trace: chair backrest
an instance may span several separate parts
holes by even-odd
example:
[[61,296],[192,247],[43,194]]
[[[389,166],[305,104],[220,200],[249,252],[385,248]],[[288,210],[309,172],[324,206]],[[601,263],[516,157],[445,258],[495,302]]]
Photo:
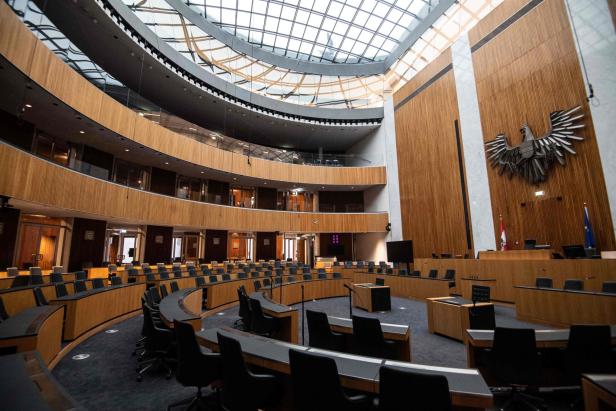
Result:
[[384,338],[380,322],[378,318],[372,318],[356,316],[352,316],[353,330],[353,338],[354,348],[357,353],[370,356],[382,356],[382,348],[384,344]]
[[271,284],[271,280],[268,278],[264,278],[263,281],[263,286],[265,287],[269,287]]
[[250,273],[250,277],[253,278],[258,278],[259,276],[259,272],[254,271]]
[[326,279],[327,275],[326,277],[326,273],[318,273],[317,276],[318,279]]
[[6,310],[5,306],[1,297],[0,298],[0,320],[5,320],[9,318],[9,316]]
[[29,269],[30,275],[42,275],[42,271],[41,267],[30,267]]
[[507,384],[526,385],[532,385],[537,381],[540,374],[540,368],[536,345],[535,330],[533,329],[496,327],[494,333],[493,349],[490,356],[489,365],[492,374],[498,380]]
[[302,268],[302,272],[303,274],[310,273],[310,271],[311,271],[309,266],[305,266]]
[[365,264],[364,261],[358,261],[356,266],[358,267],[356,268],[363,268]]
[[196,339],[194,330],[190,324],[180,321],[174,320],[174,330],[176,341],[177,360],[178,360],[175,373],[177,381],[183,385],[190,386],[200,384],[207,385],[219,378],[220,370],[220,363],[221,359],[219,354],[202,354],[200,347]]
[[222,275],[222,281],[230,281],[231,279],[231,278],[230,274],[225,274],[227,273],[223,274]]
[[209,283],[216,283],[218,280],[217,276],[215,275],[210,275],[209,278]]
[[164,298],[168,295],[168,293],[167,289],[166,284],[161,284],[159,285],[160,293],[161,297]]
[[200,276],[196,277],[195,278],[195,285],[197,288],[205,286],[205,281],[204,277]]
[[56,298],[60,298],[65,296],[68,295],[68,292],[65,284],[63,283],[57,283],[55,284]]
[[438,277],[438,270],[434,269],[430,269],[429,272],[428,277],[434,279]]
[[579,279],[568,279],[566,280],[565,280],[563,289],[566,290],[582,291],[584,287],[584,285],[583,280]]
[[281,268],[276,268],[275,271],[275,275],[278,276],[282,276],[283,274],[283,269]]
[[109,264],[108,267],[108,272],[111,273],[116,273],[117,271],[117,266],[114,264]]
[[245,279],[247,278],[247,274],[246,273],[242,271],[243,272],[238,272],[237,274],[237,278],[240,279]]
[[111,285],[114,286],[122,285],[122,278],[118,276],[114,276],[112,277],[111,278]]
[[570,376],[574,376],[579,385],[580,374],[585,373],[614,373],[611,343],[611,330],[609,325],[571,325],[570,330],[569,337],[565,355],[565,366]]
[[92,280],[92,288],[95,289],[103,288],[105,286],[102,278],[96,278]]
[[483,330],[492,330],[496,328],[494,305],[480,305],[475,307],[470,308],[469,317],[469,325],[470,329]]
[[175,281],[171,281],[170,285],[171,289],[172,292],[176,292],[180,290],[178,283]]
[[33,285],[41,285],[44,283],[42,274],[31,274],[30,277],[30,284]]
[[604,281],[602,285],[602,292],[607,293],[612,293],[616,294],[616,281]]
[[296,410],[305,411],[312,411],[325,408],[335,410],[350,409],[345,406],[345,395],[341,385],[336,364],[333,358],[312,354],[291,349],[289,355],[294,404]]
[[407,276],[408,274],[408,270],[406,269],[399,269],[399,272],[398,272],[400,276]]
[[18,275],[19,273],[19,271],[17,267],[7,267],[7,276],[10,277],[14,277]]
[[332,332],[329,323],[327,315],[325,312],[321,312],[310,310],[306,310],[306,318],[308,326],[309,341],[308,345],[312,347],[326,349],[331,349],[329,342],[331,339]]
[[289,274],[294,275],[298,274],[297,273],[297,267],[293,266],[289,268]]
[[218,273],[216,274],[223,274],[225,273],[224,268],[217,268],[216,272]]
[[48,305],[48,303],[40,287],[34,287],[33,290],[34,295],[36,303],[37,306],[41,306]]
[[85,292],[87,289],[85,280],[75,280],[74,283],[74,289],[75,293],[81,292]]
[[64,270],[63,266],[53,266],[52,269],[52,273],[55,274],[61,274],[65,271]]
[[455,278],[455,270],[453,269],[447,269],[445,273],[445,274],[444,278],[447,280],[454,280]]
[[436,411],[450,411],[452,407],[448,383],[447,378],[442,375],[433,375],[395,368],[386,366],[381,366],[379,373],[379,411],[396,411],[400,409],[400,405],[412,400],[412,409]]
[[173,277],[176,278],[181,278],[182,276],[181,270],[180,270],[178,266],[176,271],[176,267],[174,267],[173,272]]
[[282,282],[282,277],[275,277],[274,280],[274,284],[281,284]]
[[307,281],[312,279],[312,278],[311,274],[303,274],[302,277],[304,281]]
[[150,287],[148,290],[149,293],[152,301],[157,304],[161,301],[161,297],[159,292],[157,288],[155,287]]
[[317,271],[317,273],[324,273],[326,272],[324,268],[318,268]]
[[50,278],[51,282],[54,283],[60,283],[64,281],[61,273],[51,273]]
[[341,273],[339,272],[334,272],[332,275],[333,279],[341,279],[342,277]]
[[[156,278],[154,273],[150,272],[146,273],[145,273],[146,279],[146,280],[148,283],[156,281]],[[145,270],[143,271],[145,272]]]
[[291,276],[291,275],[287,277],[287,281],[288,283],[295,282],[296,280],[295,276]]
[[410,274],[410,276],[416,277],[420,277],[421,276],[421,272],[418,270],[413,270]]
[[11,288],[24,287],[29,285],[30,280],[30,276],[26,275],[19,275],[15,277],[14,278],[11,284]]
[[196,277],[197,275],[196,271],[194,267],[188,267],[188,273],[190,277]]
[[250,375],[248,370],[245,364],[240,343],[236,340],[218,333],[218,343],[221,355],[221,364],[223,384],[226,388],[222,393],[222,400],[225,405],[233,410],[233,404],[241,402],[241,398],[236,398],[245,395],[245,390],[249,381]]
[[257,291],[261,289],[261,281],[259,280],[254,280],[253,282],[255,291]]
[[375,285],[380,286],[384,286],[385,284],[385,279],[383,278],[376,278],[375,281]]
[[389,268],[389,267],[385,269],[386,273],[387,274],[393,274],[393,268]]
[[164,279],[169,279],[169,274],[166,270],[162,271],[160,270],[158,271],[159,277],[159,279],[163,280]]
[[239,316],[243,319],[245,324],[250,328],[250,321],[251,313],[249,305],[248,298],[243,288],[239,287],[237,290],[238,299],[239,303]]
[[553,286],[553,282],[551,278],[545,277],[537,277],[535,282],[535,286],[537,287],[546,288],[552,288]]

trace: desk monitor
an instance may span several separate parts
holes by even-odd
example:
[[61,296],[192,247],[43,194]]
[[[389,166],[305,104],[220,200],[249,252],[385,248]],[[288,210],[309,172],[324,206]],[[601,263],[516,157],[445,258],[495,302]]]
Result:
[[524,242],[524,249],[527,250],[533,250],[535,249],[536,241],[535,239],[526,239]]
[[472,285],[472,299],[473,303],[480,302],[489,302],[490,300],[490,287],[486,286],[474,285]]
[[567,245],[562,247],[565,257],[570,259],[581,258],[586,258],[586,253],[584,249],[583,245]]
[[396,263],[413,263],[413,245],[412,240],[404,240],[402,241],[391,241],[387,242],[387,257],[388,261]]

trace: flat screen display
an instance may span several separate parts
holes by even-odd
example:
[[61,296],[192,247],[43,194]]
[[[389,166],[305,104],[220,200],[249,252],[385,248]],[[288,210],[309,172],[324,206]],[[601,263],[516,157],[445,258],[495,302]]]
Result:
[[413,249],[412,240],[405,240],[401,241],[393,241],[387,242],[387,258],[389,262],[402,263],[409,263],[413,262]]

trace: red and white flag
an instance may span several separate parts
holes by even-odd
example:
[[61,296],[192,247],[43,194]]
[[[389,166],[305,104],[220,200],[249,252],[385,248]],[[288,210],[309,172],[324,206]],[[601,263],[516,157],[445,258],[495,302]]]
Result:
[[500,219],[500,241],[501,239],[500,250],[503,251],[507,251],[508,249],[506,233],[505,227],[501,214]]

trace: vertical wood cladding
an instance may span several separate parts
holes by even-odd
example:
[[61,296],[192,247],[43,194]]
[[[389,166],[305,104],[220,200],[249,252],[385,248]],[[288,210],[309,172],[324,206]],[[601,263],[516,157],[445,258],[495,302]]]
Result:
[[13,263],[16,239],[17,237],[19,222],[20,210],[12,208],[0,208],[0,244],[3,244],[0,248],[0,271],[5,271],[7,267],[11,267]]
[[276,258],[276,245],[277,245],[275,232],[257,232],[256,239],[257,242],[256,247],[256,260],[272,260]]
[[450,53],[448,49],[444,54],[430,64],[393,97],[397,105],[395,113],[399,181],[403,238],[413,240],[415,258],[428,257],[434,252],[443,253],[464,254],[468,252],[462,187],[456,137],[455,122],[458,118],[457,98],[453,70],[447,69],[452,61]]
[[227,259],[227,248],[228,232],[224,230],[206,230],[205,241],[205,249],[204,260],[208,262],[212,261],[216,261],[221,262]]
[[[473,52],[473,60],[484,140],[493,140],[498,133],[506,133],[512,145],[521,144],[522,138],[519,130],[523,123],[528,123],[536,136],[540,136],[549,130],[549,112],[583,105],[585,128],[578,133],[586,139],[574,145],[578,155],[566,157],[566,166],[555,165],[550,171],[548,181],[534,186],[516,177],[499,176],[497,170],[488,167],[488,173],[494,218],[495,237],[500,238],[498,218],[501,213],[507,225],[509,245],[521,249],[524,239],[531,238],[559,249],[562,245],[583,243],[584,238],[582,209],[584,202],[588,203],[590,214],[598,245],[603,249],[614,249],[615,242],[604,179],[590,111],[587,103],[584,83],[564,2],[560,0],[544,0],[496,36]],[[529,1],[513,0],[504,3],[469,32],[472,47],[504,21]],[[544,191],[545,196],[535,197],[535,191]]]
[[169,227],[148,225],[146,229],[146,236],[144,256],[144,262],[146,262],[153,265],[160,262],[168,262],[171,260],[173,235],[173,227]]
[[84,265],[90,263],[95,267],[101,267],[104,255],[104,245],[107,225],[106,221],[78,218],[74,218],[72,230],[72,235],[69,260],[68,267],[68,271],[74,271],[81,270]]

